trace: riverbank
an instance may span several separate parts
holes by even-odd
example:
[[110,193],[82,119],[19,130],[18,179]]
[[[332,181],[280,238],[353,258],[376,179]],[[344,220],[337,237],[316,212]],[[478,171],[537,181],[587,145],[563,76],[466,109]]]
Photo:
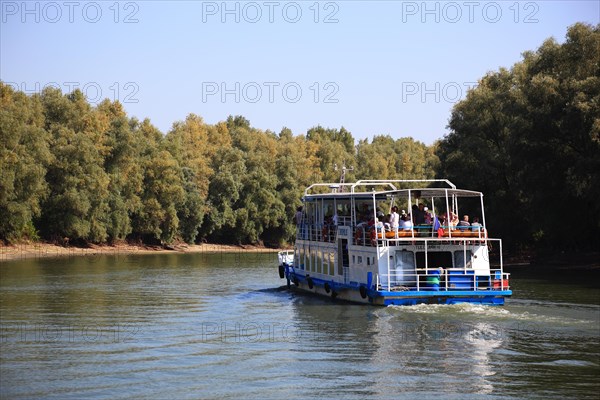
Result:
[[532,255],[506,256],[504,262],[504,270],[511,273],[514,278],[539,278],[548,279],[553,281],[574,282],[585,282],[592,287],[600,287],[600,253],[588,251],[586,252],[580,252],[547,254],[543,256],[530,254]]
[[63,246],[47,243],[29,243],[13,245],[0,245],[0,262],[35,258],[58,257],[66,257],[85,256],[92,257],[102,255],[121,255],[154,254],[199,253],[234,253],[238,252],[251,253],[269,253],[283,250],[250,245],[242,246],[233,245],[207,244],[196,245],[178,244],[167,247],[143,245],[134,245],[126,243],[121,243],[113,245],[90,245],[86,247],[67,246]]

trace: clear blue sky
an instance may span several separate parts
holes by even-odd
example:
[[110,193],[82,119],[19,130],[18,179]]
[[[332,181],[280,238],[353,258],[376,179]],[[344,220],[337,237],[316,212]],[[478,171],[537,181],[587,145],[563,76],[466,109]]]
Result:
[[301,135],[311,126],[345,127],[357,138],[369,138],[377,134],[389,134],[395,137],[411,136],[428,144],[444,135],[452,106],[484,73],[513,65],[525,50],[534,50],[549,36],[562,43],[567,27],[578,21],[596,24],[600,21],[600,1],[315,1],[113,1],[0,1],[0,79],[30,93],[46,85],[60,86],[65,91],[77,86],[84,89],[90,101],[97,102],[102,98],[120,99],[130,116],[147,117],[164,132],[191,112],[214,124],[230,115],[243,114],[257,128],[279,132],[284,125]]

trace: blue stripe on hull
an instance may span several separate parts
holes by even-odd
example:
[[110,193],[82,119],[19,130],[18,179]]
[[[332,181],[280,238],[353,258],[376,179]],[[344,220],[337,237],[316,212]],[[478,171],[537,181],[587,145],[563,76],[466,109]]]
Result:
[[452,304],[469,303],[487,305],[504,305],[505,300],[502,295],[496,296],[473,296],[455,297],[454,295],[442,296],[432,296],[409,298],[384,298],[383,304],[387,306],[392,305],[406,305],[429,304]]
[[[320,293],[315,293],[317,287],[322,288],[327,284],[327,289],[340,293],[339,298],[343,300],[384,305],[450,304],[467,303],[490,305],[503,305],[505,302],[505,297],[510,297],[513,291],[507,290],[485,290],[467,291],[463,290],[433,291],[426,290],[420,291],[377,291],[373,289],[366,290],[367,297],[363,299],[355,294],[360,293],[360,285],[356,284],[347,284],[294,274],[287,269],[286,274],[287,278],[293,281],[295,277],[301,284],[300,290],[321,295],[327,295]],[[309,278],[314,289],[305,286],[308,284]],[[352,298],[347,298],[349,294]],[[354,293],[353,297],[350,293]]]

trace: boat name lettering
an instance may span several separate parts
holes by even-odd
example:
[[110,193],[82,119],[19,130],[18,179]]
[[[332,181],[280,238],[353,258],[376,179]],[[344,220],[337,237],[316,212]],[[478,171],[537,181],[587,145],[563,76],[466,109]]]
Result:
[[[427,248],[429,250],[434,249],[438,249],[440,248],[440,244],[434,243],[428,243]],[[419,244],[415,246],[417,250],[425,250],[425,245],[423,244]]]

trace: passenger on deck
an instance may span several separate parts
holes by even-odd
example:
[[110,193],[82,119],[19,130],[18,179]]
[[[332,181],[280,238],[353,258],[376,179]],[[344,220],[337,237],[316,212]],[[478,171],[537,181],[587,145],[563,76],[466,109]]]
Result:
[[482,226],[479,222],[478,216],[473,218],[473,223],[471,223],[471,230],[475,232],[481,231],[482,230]]
[[392,206],[392,212],[390,215],[390,225],[392,228],[393,229],[398,229],[398,227],[400,223],[400,217],[398,214],[398,207],[394,206],[393,208]]
[[381,228],[380,229],[384,227],[384,222],[385,216],[383,212],[379,211],[377,214],[376,223],[377,228]]
[[382,212],[378,212],[377,215],[376,219],[375,217],[375,222],[371,229],[376,229],[377,234],[378,233],[382,233],[384,230],[385,229],[384,224],[382,220],[384,218],[384,214]]
[[459,221],[457,214],[451,211],[450,214],[450,216],[448,220],[448,224],[450,228],[450,229],[454,230],[456,227]]
[[303,208],[304,207],[300,206],[296,208],[298,209],[297,210],[295,216],[295,221],[296,225],[300,225],[302,220],[302,212]]
[[401,217],[402,223],[402,229],[405,231],[409,231],[412,229],[413,225],[410,215],[405,215]]
[[387,214],[383,219],[383,221],[384,227],[386,231],[391,231],[391,227],[390,222],[391,214]]
[[432,214],[428,211],[428,207],[424,207],[424,223],[428,225],[431,225],[433,220]]
[[399,226],[399,221],[400,223],[398,212],[397,214],[398,208],[394,206],[391,211],[392,211],[390,217],[390,224],[391,230],[396,232],[398,230]]
[[471,225],[469,221],[469,217],[468,215],[464,215],[462,220],[457,224],[458,229],[462,231],[468,230]]
[[420,202],[418,206],[414,205],[412,209],[413,219],[414,224],[417,225],[423,225],[425,222],[425,217],[424,204]]
[[376,223],[378,219],[376,217],[372,216],[371,216],[368,221],[368,225],[369,227],[373,227]]

